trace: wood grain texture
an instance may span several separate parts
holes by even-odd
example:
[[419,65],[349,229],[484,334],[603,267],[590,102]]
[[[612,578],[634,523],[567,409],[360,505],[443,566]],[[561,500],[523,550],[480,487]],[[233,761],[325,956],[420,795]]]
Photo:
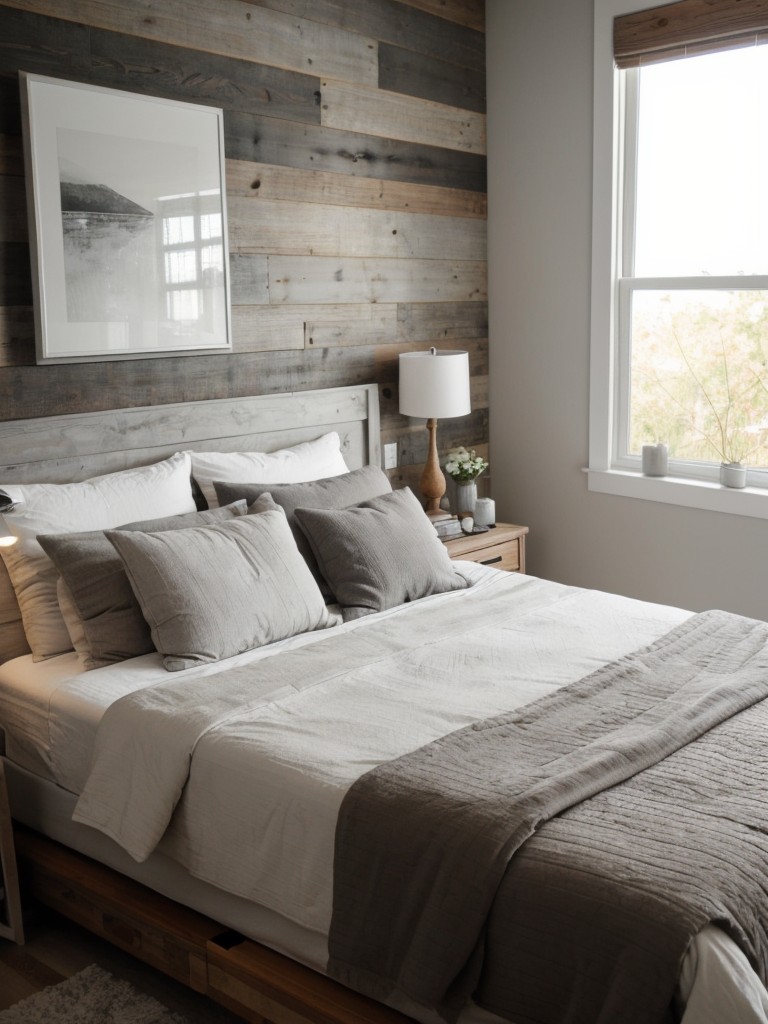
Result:
[[[487,197],[481,192],[373,178],[360,178],[346,174],[268,165],[250,161],[229,159],[226,168],[227,193],[229,198],[274,199],[308,203],[319,203],[350,208],[355,207],[484,219],[487,214]],[[0,148],[0,169],[2,165],[2,148]]]
[[460,67],[437,58],[418,54],[406,48],[379,43],[378,62],[379,71],[378,84],[380,88],[430,100],[477,112],[485,112],[486,106],[485,77],[483,73],[473,69]]
[[[440,7],[440,0],[427,0],[426,4],[403,2],[398,0],[271,0],[250,0],[256,6],[290,13],[296,16],[349,30],[463,66],[485,71],[485,46],[484,31],[446,20],[435,7]],[[467,9],[484,5],[468,0]],[[449,0],[449,10],[454,1]]]
[[[483,98],[484,46],[482,0],[163,0],[0,0],[0,418],[13,419],[375,382],[388,392],[386,430],[395,438],[411,430],[396,408],[398,354],[414,346],[451,345],[470,350],[473,403],[487,405],[486,203]],[[233,353],[101,363],[35,366],[18,73],[20,67],[55,77],[224,108],[229,214]]]
[[234,253],[251,252],[274,255],[360,257],[484,261],[487,249],[486,224],[483,220],[406,213],[393,211],[263,199],[257,203],[239,196],[230,196],[228,202],[230,251]]
[[345,128],[371,135],[445,147],[463,152],[484,154],[486,143],[484,115],[443,104],[381,90],[367,89],[324,78],[321,85],[321,122],[323,126],[340,129]]
[[132,37],[185,46],[191,50],[247,60],[289,70],[333,75],[343,80],[376,82],[375,41],[353,33],[266,9],[256,15],[251,5],[240,0],[164,0],[160,5],[152,0],[59,0],[0,0],[0,4],[38,15],[43,14],[81,25],[110,30]]
[[486,266],[484,262],[454,262],[449,260],[401,259],[361,259],[318,257],[293,257],[269,256],[269,289],[271,302],[284,304],[364,302],[413,302],[486,300]]
[[400,138],[385,138],[350,130],[299,124],[234,111],[225,113],[225,140],[227,155],[237,159],[374,178],[486,192],[486,162],[484,155],[416,142],[407,142]]

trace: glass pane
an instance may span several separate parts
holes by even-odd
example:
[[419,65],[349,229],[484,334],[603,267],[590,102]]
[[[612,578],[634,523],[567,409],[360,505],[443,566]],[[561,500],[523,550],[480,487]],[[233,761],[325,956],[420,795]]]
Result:
[[768,45],[749,49],[739,49],[648,66],[640,71],[635,266],[635,276],[768,274],[768,74]]
[[671,458],[712,462],[739,461],[754,467],[768,467],[768,357],[762,340],[768,339],[768,291],[634,291],[631,320],[630,453],[640,455],[643,444],[662,442],[669,444]]
[[164,244],[168,245],[179,244],[194,241],[195,236],[194,231],[194,218],[191,216],[172,216],[164,218],[163,222],[164,236]]

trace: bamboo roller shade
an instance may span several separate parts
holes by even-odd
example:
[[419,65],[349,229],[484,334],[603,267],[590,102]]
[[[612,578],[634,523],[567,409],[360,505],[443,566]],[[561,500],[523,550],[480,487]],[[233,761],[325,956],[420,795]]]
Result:
[[614,54],[616,65],[623,69],[720,50],[757,45],[768,42],[768,0],[679,0],[679,1],[617,17],[614,21]]

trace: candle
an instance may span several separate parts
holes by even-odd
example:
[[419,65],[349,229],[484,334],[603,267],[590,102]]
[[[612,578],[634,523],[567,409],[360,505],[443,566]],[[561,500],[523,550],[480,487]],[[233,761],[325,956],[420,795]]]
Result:
[[495,503],[493,499],[489,498],[478,498],[475,505],[474,520],[476,526],[485,526],[490,527],[495,526]]

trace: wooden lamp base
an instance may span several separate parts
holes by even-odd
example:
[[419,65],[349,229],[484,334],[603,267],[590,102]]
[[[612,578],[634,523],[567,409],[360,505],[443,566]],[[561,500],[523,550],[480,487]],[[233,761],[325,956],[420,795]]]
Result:
[[440,513],[440,502],[446,491],[446,481],[439,464],[436,440],[437,422],[436,418],[429,418],[426,427],[429,434],[428,449],[428,455],[420,481],[420,489],[425,500],[425,510],[428,516]]

